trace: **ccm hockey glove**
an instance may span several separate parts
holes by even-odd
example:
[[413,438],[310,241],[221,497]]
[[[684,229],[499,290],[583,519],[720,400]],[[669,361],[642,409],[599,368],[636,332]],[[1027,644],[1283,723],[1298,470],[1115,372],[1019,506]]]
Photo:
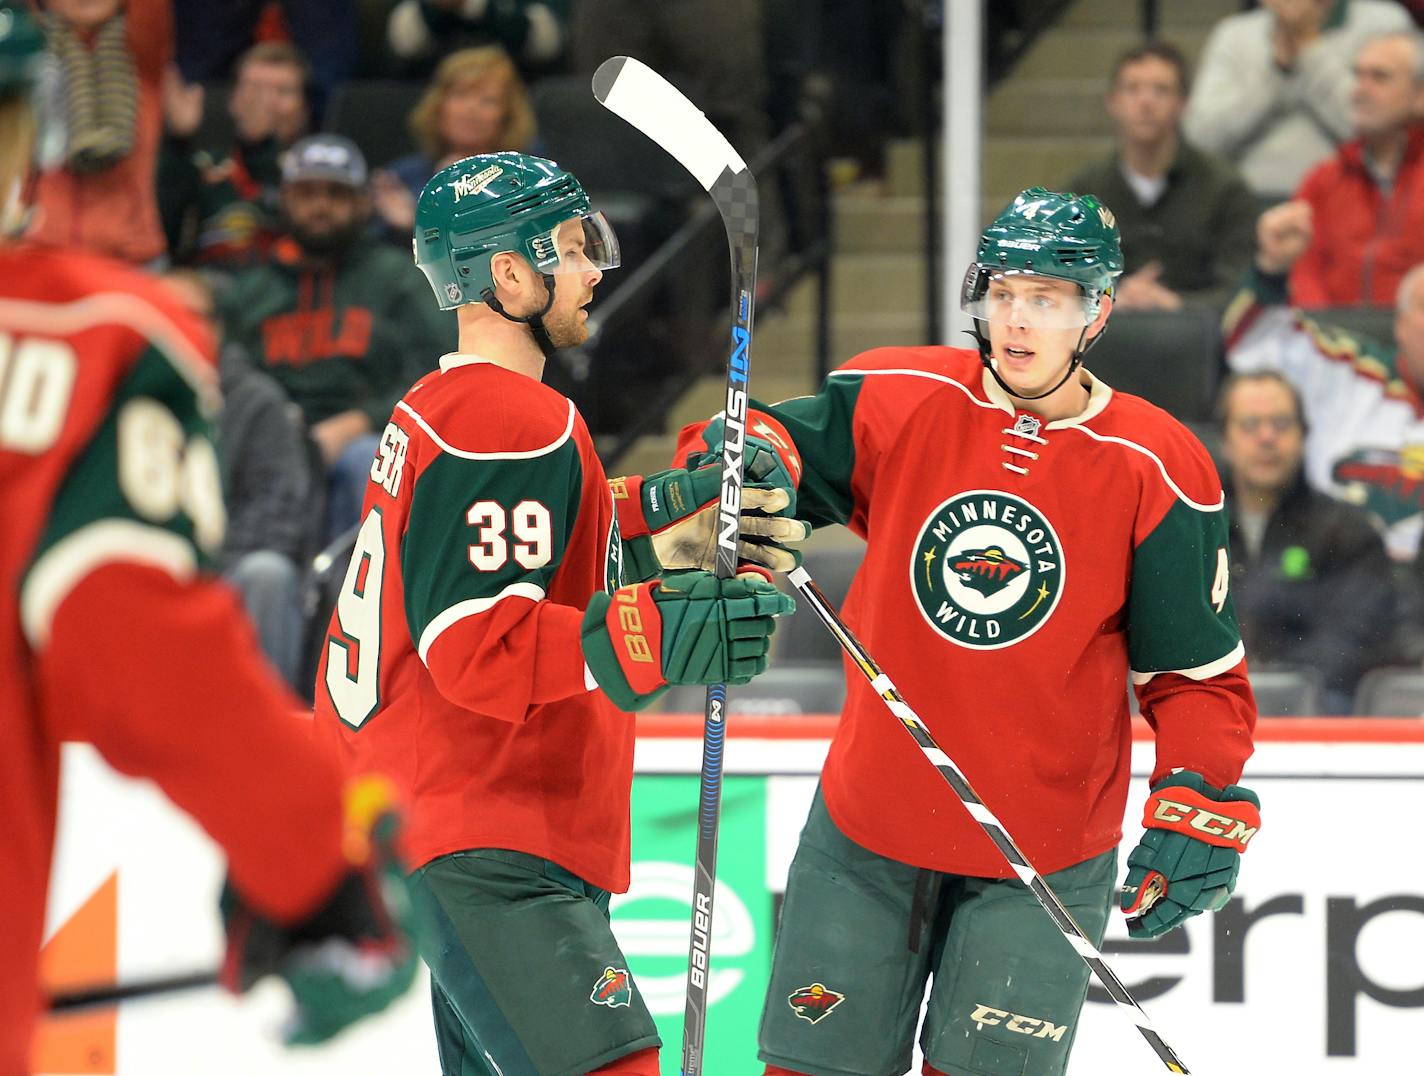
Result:
[[412,919],[403,869],[394,852],[394,838],[398,823],[385,781],[364,779],[353,782],[347,793],[347,854],[353,865],[318,908],[300,922],[278,923],[252,908],[230,884],[225,885],[220,904],[228,942],[219,979],[227,990],[241,994],[270,973],[279,975],[290,987],[296,1005],[281,1034],[288,1045],[309,1045],[324,1042],[363,1017],[382,1011],[407,990],[414,978],[418,959],[409,940]]
[[754,573],[723,580],[705,571],[670,572],[659,580],[625,586],[610,594],[595,594],[583,618],[582,648],[589,671],[612,702],[625,712],[644,708],[672,684],[744,684],[767,667],[767,654],[776,616],[791,614],[796,603]]
[[1128,859],[1129,871],[1120,895],[1120,907],[1126,915],[1131,938],[1155,937],[1174,929],[1187,918],[1223,907],[1235,888],[1241,854],[1260,827],[1259,804],[1256,794],[1237,784],[1219,790],[1194,771],[1178,771],[1155,784],[1144,811],[1145,834]]

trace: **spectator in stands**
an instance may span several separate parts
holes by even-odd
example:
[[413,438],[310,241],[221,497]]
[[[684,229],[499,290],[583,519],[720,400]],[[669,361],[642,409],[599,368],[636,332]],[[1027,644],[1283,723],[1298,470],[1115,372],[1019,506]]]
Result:
[[177,60],[186,81],[205,83],[225,78],[254,44],[289,40],[310,65],[312,86],[309,96],[318,117],[333,87],[353,75],[358,49],[359,14],[357,0],[174,0],[177,39]]
[[1255,199],[1231,164],[1182,142],[1178,129],[1189,91],[1186,61],[1175,44],[1149,41],[1122,54],[1114,65],[1105,105],[1118,133],[1115,152],[1079,172],[1068,184],[1072,190],[1091,193],[1115,210],[1127,272],[1119,281],[1114,296],[1117,309],[1170,310],[1189,302],[1221,308],[1249,266],[1254,247]]
[[455,322],[423,299],[427,284],[408,256],[367,237],[370,209],[366,161],[352,141],[336,135],[315,135],[298,142],[284,158],[281,199],[289,233],[274,245],[269,262],[239,275],[224,299],[223,312],[229,338],[245,348],[299,406],[327,470],[325,536],[329,540],[356,523],[378,432],[384,428],[396,400],[455,342]]
[[1336,145],[1349,137],[1350,66],[1361,43],[1375,35],[1403,30],[1411,24],[1408,14],[1393,0],[1262,0],[1261,8],[1229,16],[1215,26],[1205,46],[1183,125],[1187,138],[1202,149],[1225,156],[1237,163],[1250,187],[1259,194],[1285,197],[1295,190],[1308,170],[1334,153]]
[[1281,373],[1266,370],[1229,376],[1217,401],[1225,469],[1223,474],[1230,524],[1232,591],[1243,640],[1254,664],[1290,664],[1320,669],[1325,681],[1325,713],[1351,713],[1354,689],[1366,669],[1385,660],[1396,612],[1390,562],[1374,522],[1365,511],[1310,489],[1302,473],[1306,429],[1299,395]]
[[1256,262],[1242,291],[1227,309],[1225,327],[1228,365],[1237,372],[1271,369],[1280,371],[1299,392],[1311,433],[1305,444],[1305,477],[1315,489],[1369,509],[1386,528],[1386,547],[1397,562],[1411,562],[1418,552],[1424,524],[1424,370],[1424,266],[1409,271],[1399,285],[1393,327],[1397,350],[1368,339],[1317,323],[1287,304],[1286,275],[1311,242],[1310,222],[1290,203],[1267,210],[1258,222]]
[[1307,175],[1296,196],[1297,212],[1310,214],[1313,235],[1310,245],[1291,270],[1289,291],[1292,304],[1305,308],[1363,303],[1388,306],[1394,299],[1402,276],[1411,266],[1424,260],[1424,122],[1424,38],[1413,30],[1374,38],[1364,44],[1356,55],[1350,105],[1354,139],[1341,147],[1334,158],[1317,166]]
[[44,6],[44,27],[61,75],[65,142],[60,163],[40,174],[34,200],[37,207],[33,237],[46,243],[87,248],[136,263],[151,263],[165,255],[165,241],[155,194],[155,174],[161,128],[161,83],[173,47],[171,0],[47,0]]
[[439,170],[464,157],[505,150],[527,152],[534,146],[536,123],[524,82],[506,52],[495,45],[454,51],[440,63],[426,92],[411,113],[408,125],[421,151],[399,159],[374,175],[372,183],[374,206],[392,239],[404,248],[410,241],[416,201],[428,180]]
[[677,4],[659,0],[579,0],[571,17],[570,44],[573,66],[580,75],[589,76],[611,55],[634,55],[690,90],[700,106],[745,158],[750,159],[768,138],[767,85],[761,0],[686,0]]
[[307,131],[310,120],[308,97],[309,70],[301,53],[288,42],[264,42],[250,48],[238,62],[228,105],[236,141],[221,159],[194,147],[192,140],[202,121],[205,91],[201,84],[186,84],[178,71],[170,69],[164,87],[166,128],[159,174],[159,200],[170,250],[178,262],[237,269],[260,261],[279,232],[280,155]]
[[562,57],[568,36],[567,25],[573,0],[400,0],[391,11],[387,25],[388,42],[392,52],[414,69],[428,71],[432,62],[457,49],[483,45],[500,46],[528,76],[548,69]]
[[[316,538],[310,506],[313,490],[311,461],[299,412],[272,378],[257,370],[239,346],[226,341],[219,356],[223,409],[216,428],[227,525],[218,568],[240,595],[266,655],[291,687],[309,696],[311,685],[299,683],[304,627],[302,567],[312,552]],[[212,283],[200,272],[188,268],[168,272],[163,280],[188,308],[208,322],[221,339],[221,327],[216,318]]]

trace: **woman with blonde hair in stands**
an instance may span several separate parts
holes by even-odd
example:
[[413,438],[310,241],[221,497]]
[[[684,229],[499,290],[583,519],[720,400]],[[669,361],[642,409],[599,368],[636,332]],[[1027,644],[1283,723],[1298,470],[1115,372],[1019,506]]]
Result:
[[417,198],[428,180],[439,170],[463,157],[499,151],[536,151],[536,123],[526,88],[512,60],[502,48],[493,45],[462,49],[450,54],[438,66],[427,89],[409,116],[408,125],[420,151],[395,161],[373,176],[372,190],[375,208],[391,234],[408,243]]

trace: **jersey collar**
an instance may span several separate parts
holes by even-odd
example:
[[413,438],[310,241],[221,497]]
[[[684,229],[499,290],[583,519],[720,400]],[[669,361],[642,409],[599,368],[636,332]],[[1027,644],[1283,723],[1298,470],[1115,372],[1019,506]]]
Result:
[[479,364],[495,364],[493,360],[471,353],[450,352],[442,356],[439,361],[439,367],[442,373],[447,372],[455,368]]
[[[1044,429],[1059,429],[1080,425],[1094,418],[1105,409],[1111,398],[1113,390],[1105,383],[1095,377],[1085,368],[1079,368],[1078,376],[1087,378],[1090,395],[1088,403],[1078,415],[1045,423]],[[1018,410],[1015,401],[997,383],[988,370],[984,369],[981,374],[983,390],[989,402],[1014,416]]]

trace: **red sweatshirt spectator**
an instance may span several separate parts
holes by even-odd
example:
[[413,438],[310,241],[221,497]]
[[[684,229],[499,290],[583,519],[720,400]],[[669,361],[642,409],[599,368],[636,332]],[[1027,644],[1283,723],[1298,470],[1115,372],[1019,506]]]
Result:
[[39,210],[33,237],[45,243],[86,248],[140,264],[163,255],[166,246],[157,208],[155,171],[162,124],[160,91],[163,72],[173,48],[171,0],[49,0],[43,5],[50,48],[59,61],[65,86],[67,142],[62,164],[40,175],[35,201]]
[[1293,305],[1309,307],[1349,304],[1391,305],[1404,272],[1424,259],[1424,125],[1414,121],[1424,114],[1424,50],[1416,33],[1398,33],[1375,38],[1361,47],[1355,58],[1351,99],[1352,125],[1357,137],[1307,175],[1297,194],[1313,218],[1314,240],[1291,274],[1290,295]]

